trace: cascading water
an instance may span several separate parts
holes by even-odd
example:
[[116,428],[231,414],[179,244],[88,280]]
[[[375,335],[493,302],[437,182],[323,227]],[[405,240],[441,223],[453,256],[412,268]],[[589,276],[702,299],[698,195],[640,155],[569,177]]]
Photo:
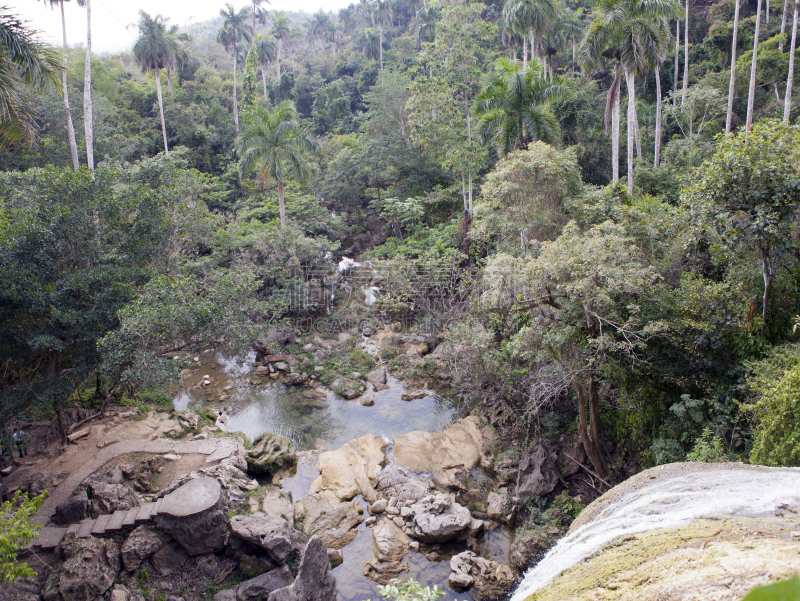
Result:
[[679,526],[698,519],[727,516],[759,517],[773,514],[781,505],[800,505],[800,468],[770,468],[737,464],[709,464],[688,463],[656,468],[635,476],[613,491],[595,507],[588,508],[571,530],[535,567],[529,570],[513,595],[510,601],[521,601],[553,581],[561,572],[592,555],[618,536],[635,534],[657,529]]

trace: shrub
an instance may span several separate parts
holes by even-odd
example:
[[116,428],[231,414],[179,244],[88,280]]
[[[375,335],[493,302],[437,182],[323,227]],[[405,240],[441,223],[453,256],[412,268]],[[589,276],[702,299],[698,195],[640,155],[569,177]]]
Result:
[[753,445],[750,456],[751,463],[778,466],[800,466],[800,402],[797,398],[800,394],[800,363],[792,368],[774,385],[765,389],[757,403],[744,408],[753,417]]

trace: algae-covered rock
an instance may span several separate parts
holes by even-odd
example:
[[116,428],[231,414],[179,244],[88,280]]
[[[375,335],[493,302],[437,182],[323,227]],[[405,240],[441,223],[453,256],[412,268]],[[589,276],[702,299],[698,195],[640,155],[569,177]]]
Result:
[[296,453],[288,439],[265,431],[254,440],[253,448],[247,451],[246,458],[249,471],[259,474],[273,474],[296,463]]

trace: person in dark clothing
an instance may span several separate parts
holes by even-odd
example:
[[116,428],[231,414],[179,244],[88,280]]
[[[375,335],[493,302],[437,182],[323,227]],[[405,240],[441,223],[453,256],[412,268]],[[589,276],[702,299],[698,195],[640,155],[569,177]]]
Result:
[[28,445],[27,435],[22,430],[15,428],[14,430],[13,439],[18,451],[19,456],[20,458],[27,455]]

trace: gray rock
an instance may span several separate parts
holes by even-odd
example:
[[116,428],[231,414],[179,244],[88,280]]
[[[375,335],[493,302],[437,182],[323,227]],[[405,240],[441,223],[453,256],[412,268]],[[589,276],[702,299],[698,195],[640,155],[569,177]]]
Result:
[[80,491],[72,497],[61,503],[56,507],[55,513],[52,519],[55,524],[70,524],[79,522],[89,516],[89,501],[86,491]]
[[388,501],[385,499],[380,499],[371,505],[370,510],[373,514],[379,514],[383,512],[387,509]]
[[428,488],[426,484],[412,475],[408,470],[395,464],[392,464],[383,469],[378,476],[378,490],[390,496],[395,497],[401,502],[416,502],[429,494]]
[[357,534],[355,529],[364,519],[358,512],[353,502],[339,502],[326,497],[318,496],[314,497],[308,497],[295,504],[295,512],[298,520],[302,522],[302,529],[306,535],[319,537],[328,548],[340,549],[354,540]]
[[284,519],[290,524],[294,524],[294,509],[291,492],[285,492],[277,488],[271,488],[266,491],[262,504],[262,510],[267,516],[280,517]]
[[3,601],[41,601],[41,585],[33,579],[18,580],[15,585],[6,587],[1,590]]
[[219,572],[219,567],[220,563],[218,558],[214,554],[209,554],[199,557],[197,560],[197,567],[201,573],[203,573],[207,578],[212,579],[216,577]]
[[487,513],[490,518],[499,521],[504,521],[508,510],[506,497],[491,491],[487,498]]
[[453,503],[448,495],[437,495],[432,499],[424,500],[411,506],[411,510],[414,515],[415,532],[421,541],[429,543],[441,543],[457,537],[468,529],[472,521],[472,517],[469,510],[457,503]]
[[113,513],[118,510],[128,510],[139,506],[139,502],[134,492],[129,488],[122,484],[110,484],[103,482],[92,482],[88,487],[88,493],[91,515],[95,518],[100,515]]
[[296,464],[296,454],[288,439],[268,432],[264,432],[254,440],[253,448],[247,451],[246,458],[249,471],[259,474],[272,474],[280,470]]
[[239,584],[236,589],[236,597],[237,601],[258,601],[277,590],[286,587],[291,583],[292,575],[288,566],[284,565],[280,567],[255,577]]
[[381,366],[366,375],[366,380],[374,385],[381,385],[386,384],[387,380],[387,372],[385,367]]
[[217,592],[214,596],[212,601],[236,601],[236,591],[232,589],[226,589]]
[[292,528],[284,519],[270,516],[257,516],[253,515],[245,516],[240,515],[232,517],[229,524],[234,535],[247,542],[266,550],[272,560],[282,564],[290,554],[300,549],[300,540],[299,533]]
[[130,601],[131,597],[131,592],[125,587],[119,584],[115,584],[110,594],[109,601]]
[[132,572],[139,568],[142,562],[166,545],[169,540],[168,536],[155,530],[150,525],[142,525],[133,530],[121,547],[121,552],[122,562],[126,570]]
[[380,562],[384,562],[401,561],[408,552],[409,546],[409,540],[405,533],[393,522],[387,519],[381,519],[373,529],[373,546],[376,559]]
[[183,546],[189,555],[202,555],[220,550],[225,546],[228,521],[222,510],[222,501],[221,486],[215,478],[201,477],[189,481],[164,497],[162,504],[154,521],[158,528],[170,535]]
[[517,496],[522,499],[535,497],[548,494],[553,491],[559,480],[555,471],[556,457],[549,449],[540,444],[533,452],[526,455],[520,462],[518,469],[522,472],[517,490]]
[[162,576],[168,576],[181,570],[188,560],[188,555],[184,549],[174,542],[171,542],[155,553],[150,558],[150,562],[158,573]]
[[341,550],[328,548],[327,550],[328,556],[329,561],[332,568],[334,568],[343,563],[343,553]]
[[73,534],[69,534],[61,541],[60,550],[64,560],[60,568],[51,573],[44,588],[44,601],[92,601],[111,587],[121,568],[119,547],[113,540],[91,537],[79,539]]
[[337,595],[336,578],[331,574],[326,547],[318,537],[312,537],[302,555],[297,576],[293,584],[270,593],[267,601],[336,601]]

